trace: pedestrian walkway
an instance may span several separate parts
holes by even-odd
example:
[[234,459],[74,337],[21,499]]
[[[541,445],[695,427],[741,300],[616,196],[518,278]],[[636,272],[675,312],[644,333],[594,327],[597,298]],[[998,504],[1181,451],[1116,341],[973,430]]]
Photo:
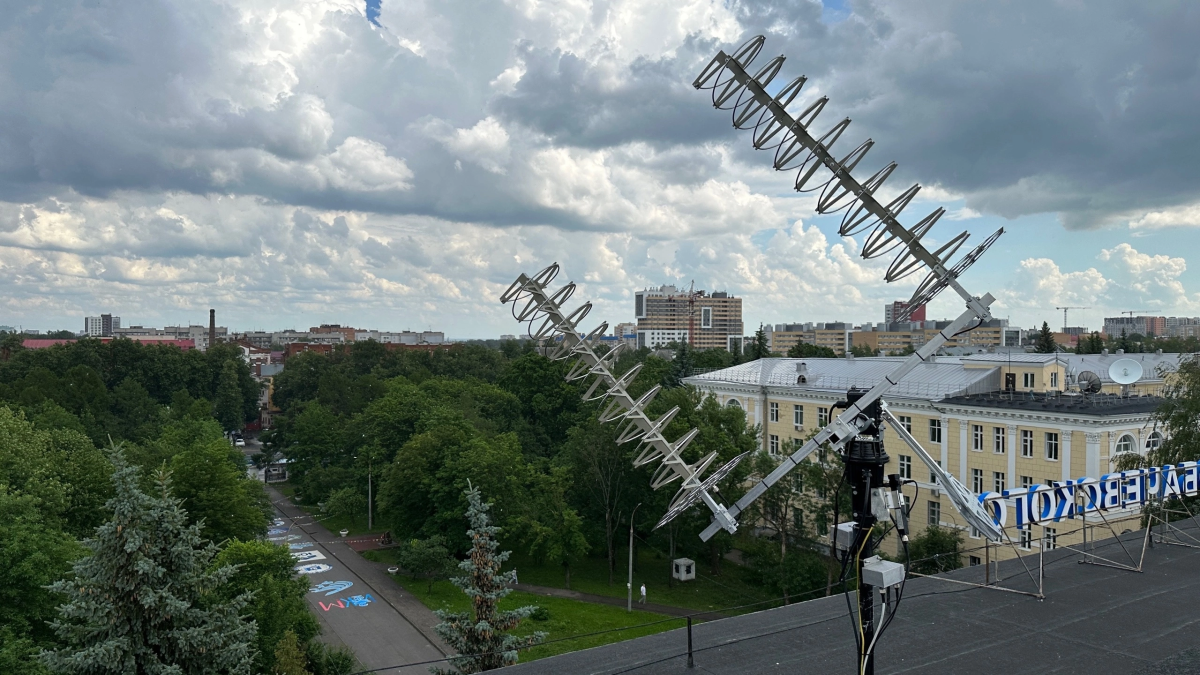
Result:
[[[290,502],[272,486],[266,487],[280,517],[268,537],[292,549],[299,572],[310,575],[313,587],[308,596],[309,603],[322,625],[327,641],[350,647],[365,669],[382,669],[399,664],[438,660],[451,652],[432,630],[438,619],[429,609],[393,582],[384,565],[364,559],[322,525]],[[384,673],[427,674],[427,668],[414,666],[406,669],[385,669]]]
[[[513,586],[514,590],[550,597],[566,598],[585,602],[615,606],[624,608],[628,605],[626,598],[590,594],[572,590],[518,583]],[[635,609],[678,617],[693,616],[694,620],[703,621],[725,618],[730,615],[715,611],[710,612],[657,604],[651,602],[639,603],[635,597],[633,604]]]

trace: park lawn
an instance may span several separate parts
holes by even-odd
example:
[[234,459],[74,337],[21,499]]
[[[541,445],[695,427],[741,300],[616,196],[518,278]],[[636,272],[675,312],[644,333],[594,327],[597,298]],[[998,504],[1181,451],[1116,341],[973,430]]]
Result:
[[[644,611],[627,612],[623,608],[568,599],[541,596],[515,591],[501,600],[500,608],[506,610],[534,604],[549,611],[549,617],[545,620],[525,619],[513,633],[517,635],[525,635],[538,631],[546,631],[548,643],[520,653],[520,661],[524,662],[603,645],[683,627],[686,621]],[[396,581],[428,607],[435,610],[469,611],[469,599],[463,592],[448,581],[436,581],[428,592],[426,580],[412,580],[403,576],[395,576]],[[562,639],[582,635],[588,636],[577,639]],[[595,635],[590,635],[600,631],[613,631]],[[629,626],[628,630],[612,630]],[[687,645],[681,644],[681,651]]]
[[[721,576],[713,577],[706,562],[696,561],[696,579],[685,582],[676,581],[669,587],[671,562],[658,552],[640,546],[637,550],[638,559],[633,574],[633,585],[635,602],[641,585],[645,582],[648,602],[695,610],[716,610],[772,600],[775,595],[757,584],[753,572],[727,559],[721,562]],[[626,598],[628,555],[627,550],[619,557],[611,586],[608,582],[607,560],[590,557],[571,565],[571,590],[598,595]],[[556,588],[566,588],[565,575],[561,566],[552,564],[537,565],[531,557],[513,552],[505,569],[517,568],[520,582]],[[768,603],[729,612],[740,613],[762,610],[774,605]]]
[[[756,584],[752,571],[729,560],[722,560],[721,577],[712,577],[706,565],[698,564],[696,579],[688,582],[675,581],[672,588],[668,588],[669,563],[655,551],[639,548],[638,553],[638,566],[634,573],[635,602],[641,584],[646,583],[648,602],[698,611],[717,610],[754,603],[765,603],[729,612],[735,614],[762,610],[777,605],[766,601],[774,600],[774,595]],[[571,590],[597,595],[626,598],[627,552],[620,560],[612,585],[609,585],[605,559],[588,558],[572,565]],[[561,566],[550,564],[536,565],[531,557],[514,552],[505,566],[505,570],[517,568],[520,583],[556,588],[566,588],[565,577]],[[368,559],[397,565],[394,551],[382,550],[366,552]]]

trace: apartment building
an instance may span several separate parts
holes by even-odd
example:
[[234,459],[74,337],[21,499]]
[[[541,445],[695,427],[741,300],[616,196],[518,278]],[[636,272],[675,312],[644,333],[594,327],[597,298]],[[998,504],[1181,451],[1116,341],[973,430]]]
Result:
[[[191,340],[197,350],[205,351],[209,348],[210,327],[202,325],[174,326],[168,326],[161,328],[136,325],[123,328],[113,328],[113,337],[123,337],[135,340],[146,341],[153,339],[178,340]],[[214,331],[218,341],[224,341],[229,334],[228,328],[217,326]]]
[[114,330],[120,329],[120,317],[114,316],[110,314],[101,314],[103,315],[85,317],[85,324],[83,335],[90,337],[110,337],[114,336]]
[[707,293],[702,290],[691,292],[669,285],[636,292],[634,297],[638,347],[657,348],[672,342],[689,342],[695,349],[730,348],[730,339],[740,341],[744,333],[741,298],[733,297],[726,292]]
[[[1124,453],[1144,453],[1164,440],[1151,420],[1166,378],[1179,362],[1179,354],[1130,354],[1143,362],[1145,376],[1131,395],[1120,395],[1120,386],[1108,379],[1108,364],[1127,355],[1014,354],[1012,360],[984,354],[964,357],[939,357],[916,368],[884,397],[891,411],[929,454],[976,495],[1086,477],[1098,478],[1114,470],[1117,458]],[[836,415],[835,405],[850,387],[870,388],[904,360],[898,356],[848,359],[764,359],[688,378],[686,382],[725,405],[743,408],[750,426],[760,426],[761,451],[777,456],[789,453]],[[913,504],[910,526],[916,535],[932,524],[962,530],[967,549],[984,544],[961,519],[921,461],[891,428],[883,436],[890,461],[886,471],[917,482],[904,490]],[[1035,552],[1044,540],[1052,545],[1075,544],[1082,540],[1077,521],[1046,522],[1039,532],[1009,532],[1022,550]],[[1104,392],[1085,396],[1074,390],[1073,380],[1086,369],[1102,377]],[[1135,527],[1140,511],[1117,512],[1118,528]],[[1013,557],[1012,549],[1001,548],[996,556]],[[893,537],[884,546],[898,546]]]

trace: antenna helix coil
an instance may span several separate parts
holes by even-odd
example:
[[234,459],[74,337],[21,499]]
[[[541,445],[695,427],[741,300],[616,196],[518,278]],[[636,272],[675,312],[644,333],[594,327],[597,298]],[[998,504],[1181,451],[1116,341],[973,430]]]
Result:
[[591,303],[585,303],[568,313],[562,307],[574,294],[576,286],[572,281],[552,292],[548,288],[558,274],[560,268],[556,262],[531,277],[521,274],[500,297],[502,304],[511,304],[514,318],[527,325],[530,338],[546,346],[547,356],[555,360],[574,360],[566,375],[567,381],[584,382],[591,380],[583,396],[584,400],[603,404],[599,418],[601,423],[618,423],[617,443],[638,442],[633,463],[636,468],[659,463],[652,476],[651,487],[656,490],[679,481],[680,488],[672,500],[667,514],[655,527],[660,527],[698,501],[704,501],[719,522],[731,532],[736,529],[736,523],[709,493],[715,490],[715,484],[729,474],[748,453],[734,457],[707,479],[700,478],[718,457],[715,451],[688,465],[682,455],[699,433],[696,427],[671,442],[663,435],[667,427],[680,411],[678,405],[654,420],[646,410],[661,390],[661,386],[655,386],[636,399],[627,392],[642,367],[639,363],[619,376],[614,374],[614,367],[624,345],[620,343],[604,354],[598,354],[596,348],[609,327],[603,323],[583,335],[577,326],[590,313]]
[[928,303],[949,286],[971,305],[973,298],[958,284],[958,278],[990,247],[1004,230],[1000,229],[952,265],[951,258],[966,242],[970,234],[964,231],[947,242],[931,253],[921,241],[946,210],[939,208],[908,229],[896,220],[922,188],[916,183],[884,206],[874,197],[898,167],[891,161],[861,183],[851,175],[875,144],[870,138],[837,160],[832,150],[852,121],[846,117],[817,138],[808,132],[829,101],[823,96],[793,114],[792,110],[806,81],[804,75],[793,80],[772,97],[766,90],[779,74],[785,58],[777,55],[751,77],[748,70],[762,51],[766,37],[756,35],[729,55],[722,51],[710,62],[692,84],[697,89],[711,89],[713,106],[731,111],[733,125],[739,129],[751,129],[754,148],[774,151],[773,167],[778,171],[796,170],[795,190],[803,192],[820,192],[816,209],[821,215],[845,211],[838,233],[844,237],[867,233],[861,255],[868,259],[882,256],[900,248],[884,279],[890,283],[905,278],[924,266],[930,270],[895,321],[906,321],[918,306]]

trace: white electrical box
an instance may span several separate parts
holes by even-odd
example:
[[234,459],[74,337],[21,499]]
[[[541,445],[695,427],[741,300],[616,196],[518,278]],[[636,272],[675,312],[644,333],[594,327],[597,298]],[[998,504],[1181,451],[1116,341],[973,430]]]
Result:
[[903,565],[895,562],[887,561],[874,557],[865,562],[862,573],[862,583],[878,588],[884,588],[898,585],[904,581],[905,575],[905,570]]
[[855,537],[855,522],[845,522],[839,523],[836,529],[830,527],[830,540],[835,550],[849,550],[853,544]]

